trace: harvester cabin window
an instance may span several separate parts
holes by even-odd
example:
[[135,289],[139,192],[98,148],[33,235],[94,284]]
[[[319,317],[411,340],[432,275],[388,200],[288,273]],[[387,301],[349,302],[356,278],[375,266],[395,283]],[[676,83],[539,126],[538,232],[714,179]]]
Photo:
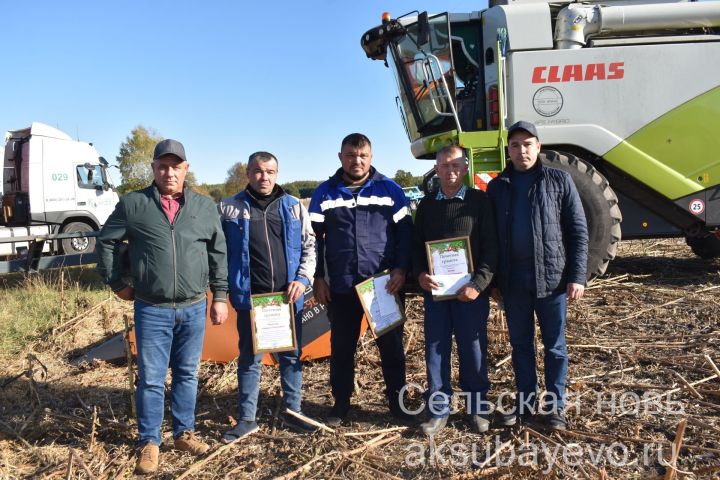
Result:
[[91,189],[103,188],[104,184],[100,167],[97,165],[78,165],[76,168],[76,175],[79,187]]
[[[407,34],[399,40],[393,53],[398,69],[396,73],[404,109],[407,117],[414,116],[415,122],[407,122],[416,124],[419,132],[424,135],[451,130],[455,123],[448,116],[451,110],[449,105],[455,95],[455,81],[452,63],[451,43],[447,13],[429,17],[429,42],[422,45],[418,45],[418,23],[407,25]],[[441,81],[444,76],[445,82]]]

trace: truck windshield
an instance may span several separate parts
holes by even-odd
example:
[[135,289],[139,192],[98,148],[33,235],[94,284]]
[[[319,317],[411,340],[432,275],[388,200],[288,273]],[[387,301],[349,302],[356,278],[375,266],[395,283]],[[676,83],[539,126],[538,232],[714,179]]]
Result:
[[411,140],[416,140],[420,135],[453,129],[451,101],[454,97],[455,85],[448,14],[444,13],[429,18],[429,42],[418,46],[419,23],[406,25],[406,33],[397,42],[393,42],[390,49],[395,66],[393,70],[397,82],[406,122]]

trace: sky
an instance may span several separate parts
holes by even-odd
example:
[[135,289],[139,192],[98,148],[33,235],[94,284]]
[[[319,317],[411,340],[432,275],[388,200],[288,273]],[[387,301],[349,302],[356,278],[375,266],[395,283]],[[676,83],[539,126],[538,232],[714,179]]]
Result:
[[343,136],[353,132],[364,132],[373,142],[373,166],[392,177],[399,168],[420,175],[431,168],[432,162],[413,159],[395,102],[396,88],[392,72],[380,62],[367,59],[359,44],[363,32],[380,24],[381,14],[386,10],[396,17],[414,10],[465,12],[486,9],[487,1],[342,1],[338,0],[264,1],[74,1],[41,0],[32,2],[3,1],[0,37],[5,54],[0,69],[0,133],[27,127],[34,121],[49,124],[80,140],[94,143],[100,154],[113,164],[121,144],[138,124],[155,130],[161,136],[183,142],[191,169],[200,183],[224,183],[229,167],[258,150],[271,151],[279,160],[279,183],[301,180],[326,180],[340,165],[337,155]]

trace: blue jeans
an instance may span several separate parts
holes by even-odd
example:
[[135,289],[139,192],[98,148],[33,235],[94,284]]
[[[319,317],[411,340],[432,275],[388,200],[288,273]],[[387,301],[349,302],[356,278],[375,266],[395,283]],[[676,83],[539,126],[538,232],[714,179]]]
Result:
[[545,398],[543,408],[551,410],[562,410],[565,405],[565,389],[568,366],[568,359],[565,335],[566,311],[566,292],[556,293],[544,298],[537,298],[533,270],[523,270],[511,273],[508,291],[503,292],[503,297],[512,348],[512,359],[518,394],[518,405],[524,413],[528,407],[534,408],[537,401],[536,396],[537,382],[535,346],[535,325],[533,313],[537,314],[544,350],[545,387],[549,395]]
[[451,382],[451,354],[453,333],[456,341],[459,363],[459,385],[469,401],[467,412],[471,414],[488,413],[484,405],[490,385],[487,368],[487,321],[489,313],[489,301],[487,296],[482,296],[471,302],[463,302],[456,300],[434,301],[429,293],[424,296],[425,319],[424,323],[425,345],[425,355],[428,383],[425,399],[430,417],[435,418],[449,416],[450,399],[453,393]]
[[194,431],[195,409],[197,392],[198,370],[204,338],[207,302],[205,300],[183,308],[169,308],[159,307],[135,299],[134,310],[134,324],[138,355],[138,381],[136,395],[139,437],[140,444],[150,443],[161,445],[161,427],[164,411],[164,398],[165,380],[168,367],[172,369],[171,396],[171,407],[173,422],[173,434],[175,438],[185,431]]
[[[237,314],[237,327],[239,335],[238,380],[238,389],[239,419],[246,421],[255,421],[259,392],[259,387],[261,371],[261,361],[264,354],[254,355],[253,350],[250,316],[249,310],[239,310]],[[298,349],[286,352],[273,353],[279,363],[281,386],[283,391],[285,407],[296,412],[301,412],[302,364],[300,360],[302,340],[302,309],[295,314],[295,325]]]

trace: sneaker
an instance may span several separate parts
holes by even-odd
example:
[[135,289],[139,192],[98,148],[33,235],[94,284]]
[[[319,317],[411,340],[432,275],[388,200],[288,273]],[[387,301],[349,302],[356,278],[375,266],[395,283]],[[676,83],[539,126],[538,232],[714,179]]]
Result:
[[240,420],[234,428],[224,433],[221,439],[223,443],[228,444],[245,437],[257,431],[259,428],[255,421],[248,421]]
[[447,416],[443,417],[438,417],[430,418],[427,422],[421,423],[422,432],[429,436],[433,436],[440,432],[447,424],[448,417]]
[[470,416],[470,421],[471,429],[476,433],[484,433],[488,431],[490,426],[490,423],[486,415],[475,414]]
[[319,428],[311,424],[302,419],[285,412],[281,418],[283,425],[297,433],[304,434],[311,434],[317,431]]
[[151,443],[145,443],[140,449],[138,453],[138,459],[136,464],[135,473],[140,474],[149,474],[157,472],[159,461],[159,446]]
[[545,423],[547,427],[553,430],[567,430],[567,420],[563,412],[554,412],[544,416]]
[[349,400],[340,400],[336,399],[335,402],[326,419],[326,424],[331,427],[337,427],[341,425],[347,416],[350,406]]
[[199,439],[193,431],[184,431],[174,441],[174,447],[176,450],[185,451],[197,456],[206,453],[210,448],[208,444]]

